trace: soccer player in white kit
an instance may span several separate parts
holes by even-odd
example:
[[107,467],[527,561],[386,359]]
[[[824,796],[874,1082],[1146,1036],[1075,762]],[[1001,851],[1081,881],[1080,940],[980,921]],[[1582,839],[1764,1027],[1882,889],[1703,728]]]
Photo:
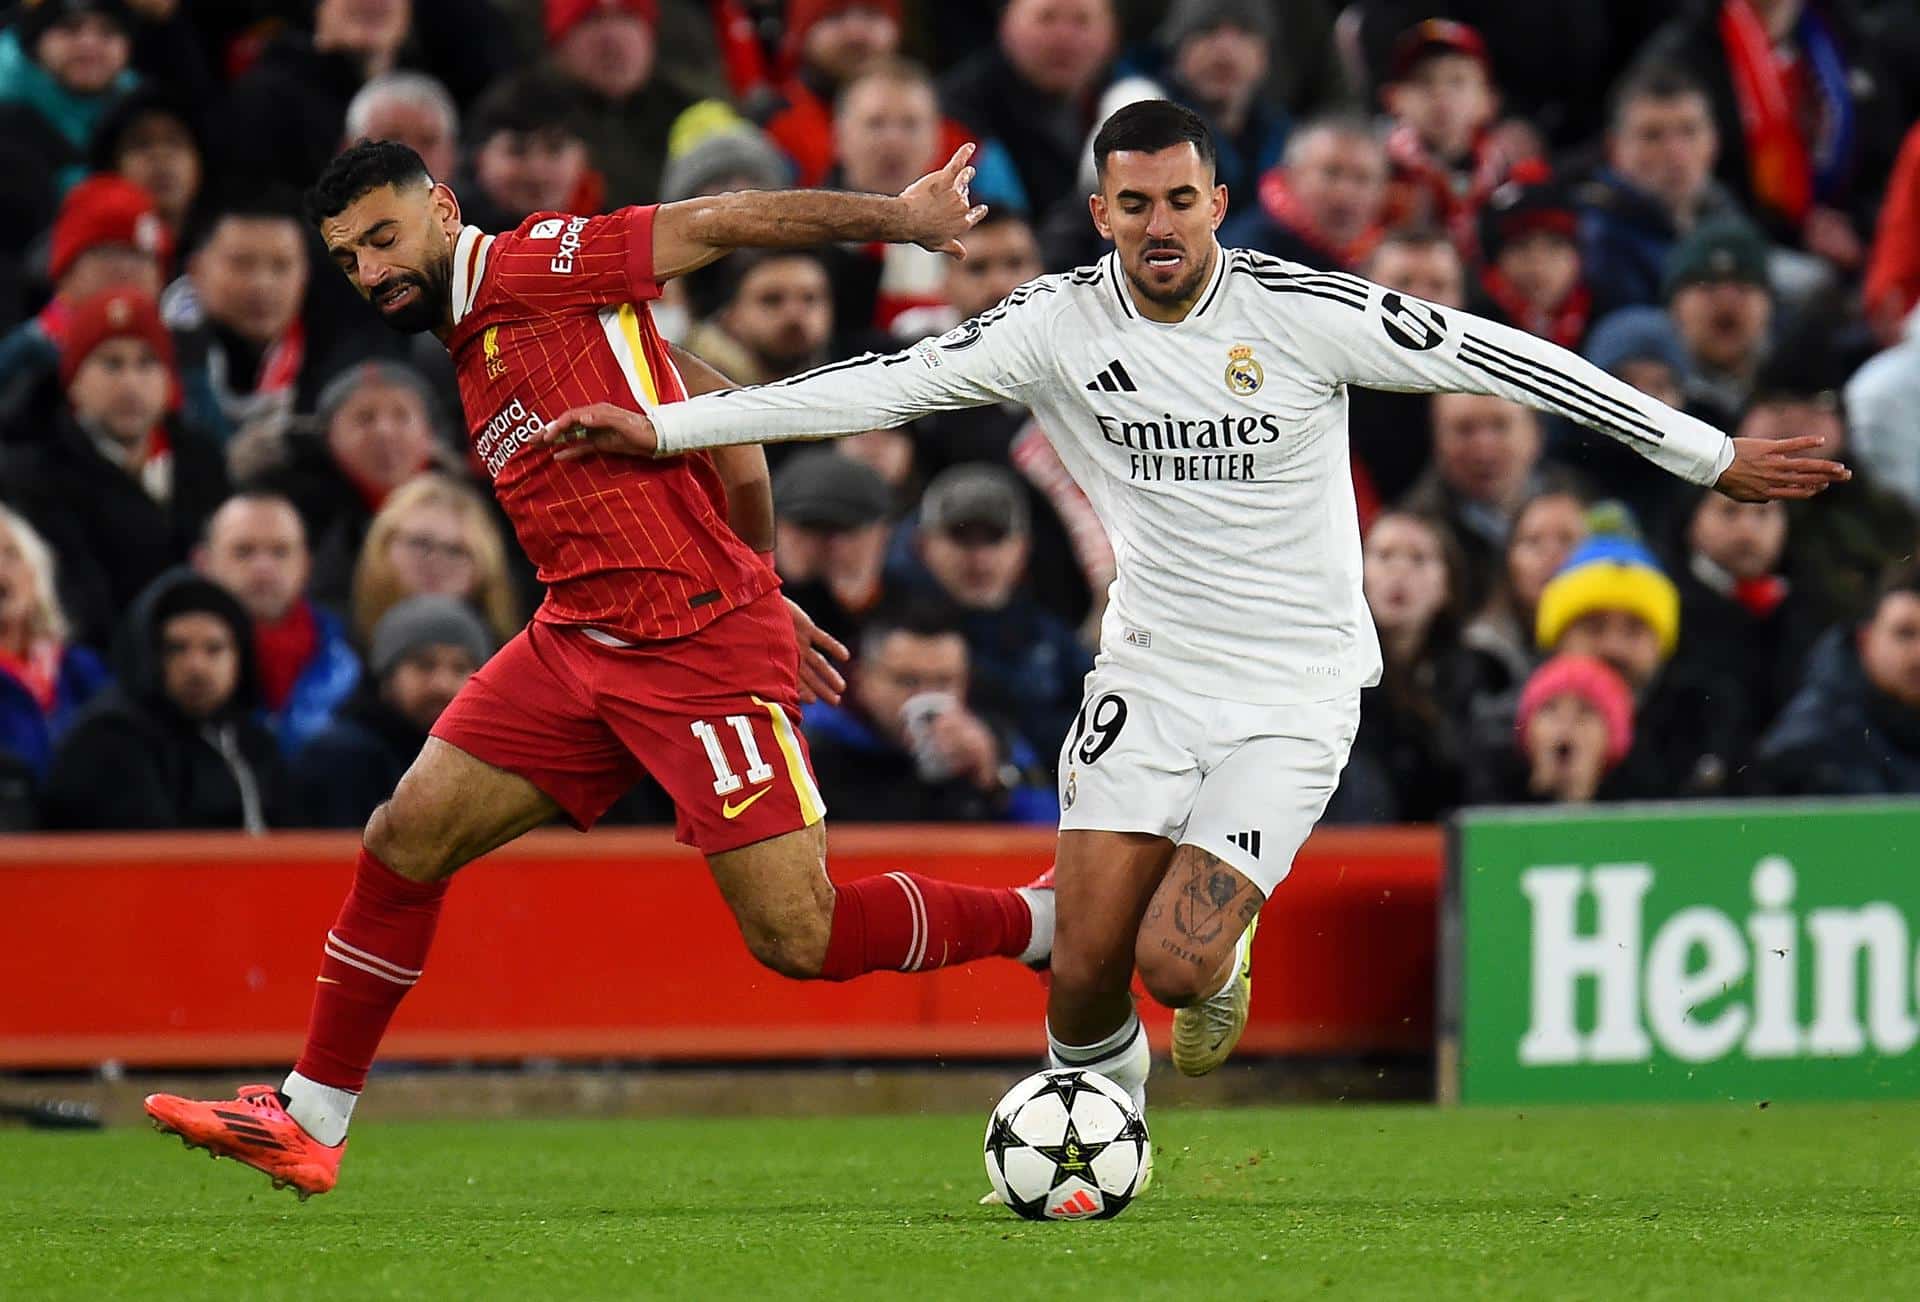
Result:
[[1081,710],[1061,751],[1055,935],[1046,1026],[1052,1062],[1102,1072],[1143,1100],[1149,1052],[1129,991],[1135,969],[1152,996],[1175,1009],[1174,1062],[1196,1076],[1223,1062],[1246,1023],[1252,924],[1332,795],[1356,731],[1360,690],[1379,681],[1381,656],[1365,599],[1347,433],[1346,386],[1491,394],[1564,415],[1623,442],[1668,471],[1744,500],[1810,496],[1849,472],[1806,454],[1819,439],[1736,440],[1629,387],[1569,352],[1508,327],[1336,274],[1218,245],[1214,235],[1228,208],[1207,127],[1187,110],[1164,100],[1133,103],[1108,118],[1093,144],[1102,189],[1090,199],[1093,223],[1116,248],[1094,265],[1028,282],[995,309],[895,355],[858,357],[766,386],[715,393],[641,414],[600,405],[563,414],[544,433],[564,457],[602,452],[667,455],[732,444],[852,434],[952,408],[1011,401],[1029,406],[1108,530],[1118,567]]

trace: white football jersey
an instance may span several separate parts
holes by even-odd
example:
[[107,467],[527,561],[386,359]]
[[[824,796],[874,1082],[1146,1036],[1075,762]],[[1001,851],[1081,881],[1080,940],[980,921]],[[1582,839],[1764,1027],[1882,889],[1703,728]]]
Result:
[[1219,250],[1209,284],[1185,320],[1167,325],[1140,316],[1116,258],[1024,284],[995,309],[897,354],[860,356],[770,385],[715,393],[651,410],[663,454],[726,444],[816,438],[898,425],[934,411],[1007,401],[1028,405],[1107,527],[1118,565],[1102,630],[1101,661],[1160,676],[1210,698],[1274,705],[1326,700],[1378,681],[1381,656],[1361,585],[1361,557],[1347,433],[1347,386],[1491,394],[1565,416],[1622,441],[1660,466],[1697,484],[1711,484],[1733,459],[1732,442],[1714,428],[1665,406],[1563,349],[1515,329],[1376,286],[1351,274],[1323,273],[1247,250]]

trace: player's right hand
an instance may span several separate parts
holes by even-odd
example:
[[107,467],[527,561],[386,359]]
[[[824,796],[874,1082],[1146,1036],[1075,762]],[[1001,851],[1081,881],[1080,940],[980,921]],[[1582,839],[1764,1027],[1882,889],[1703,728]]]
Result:
[[929,250],[964,259],[966,249],[960,238],[988,212],[987,205],[971,205],[968,187],[976,172],[968,163],[976,148],[971,142],[961,146],[944,167],[920,178],[896,197],[906,214],[900,242],[913,242]]
[[607,403],[593,403],[569,409],[545,426],[538,437],[540,442],[556,448],[554,459],[560,461],[576,459],[595,452],[650,457],[656,454],[658,447],[657,433],[648,417],[643,413]]
[[1784,439],[1734,438],[1735,457],[1716,481],[1715,487],[1726,496],[1742,501],[1754,502],[1776,499],[1803,499],[1812,497],[1834,483],[1850,480],[1852,471],[1838,461],[1805,455],[1820,446],[1823,440],[1818,436],[1798,436]]

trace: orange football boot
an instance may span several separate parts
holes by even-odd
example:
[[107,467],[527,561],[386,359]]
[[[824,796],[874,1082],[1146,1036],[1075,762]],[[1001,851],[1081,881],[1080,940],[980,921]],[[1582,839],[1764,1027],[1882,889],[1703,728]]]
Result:
[[144,1108],[157,1129],[179,1136],[187,1147],[206,1149],[212,1158],[229,1157],[267,1174],[275,1188],[292,1188],[302,1200],[333,1189],[346,1143],[331,1147],[318,1143],[287,1113],[275,1086],[269,1085],[241,1086],[236,1099],[228,1101],[195,1101],[168,1094],[153,1094],[146,1098]]

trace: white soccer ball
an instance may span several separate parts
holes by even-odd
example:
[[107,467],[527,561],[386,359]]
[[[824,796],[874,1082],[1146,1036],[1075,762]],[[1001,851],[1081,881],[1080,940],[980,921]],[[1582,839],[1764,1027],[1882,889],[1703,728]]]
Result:
[[1108,1219],[1122,1212],[1146,1182],[1152,1161],[1147,1125],[1126,1091],[1098,1073],[1076,1069],[1053,1069],[1037,1073],[1016,1084],[992,1110],[985,1139],[985,1164],[990,1181],[1003,1202],[1020,1216],[1035,1220]]

